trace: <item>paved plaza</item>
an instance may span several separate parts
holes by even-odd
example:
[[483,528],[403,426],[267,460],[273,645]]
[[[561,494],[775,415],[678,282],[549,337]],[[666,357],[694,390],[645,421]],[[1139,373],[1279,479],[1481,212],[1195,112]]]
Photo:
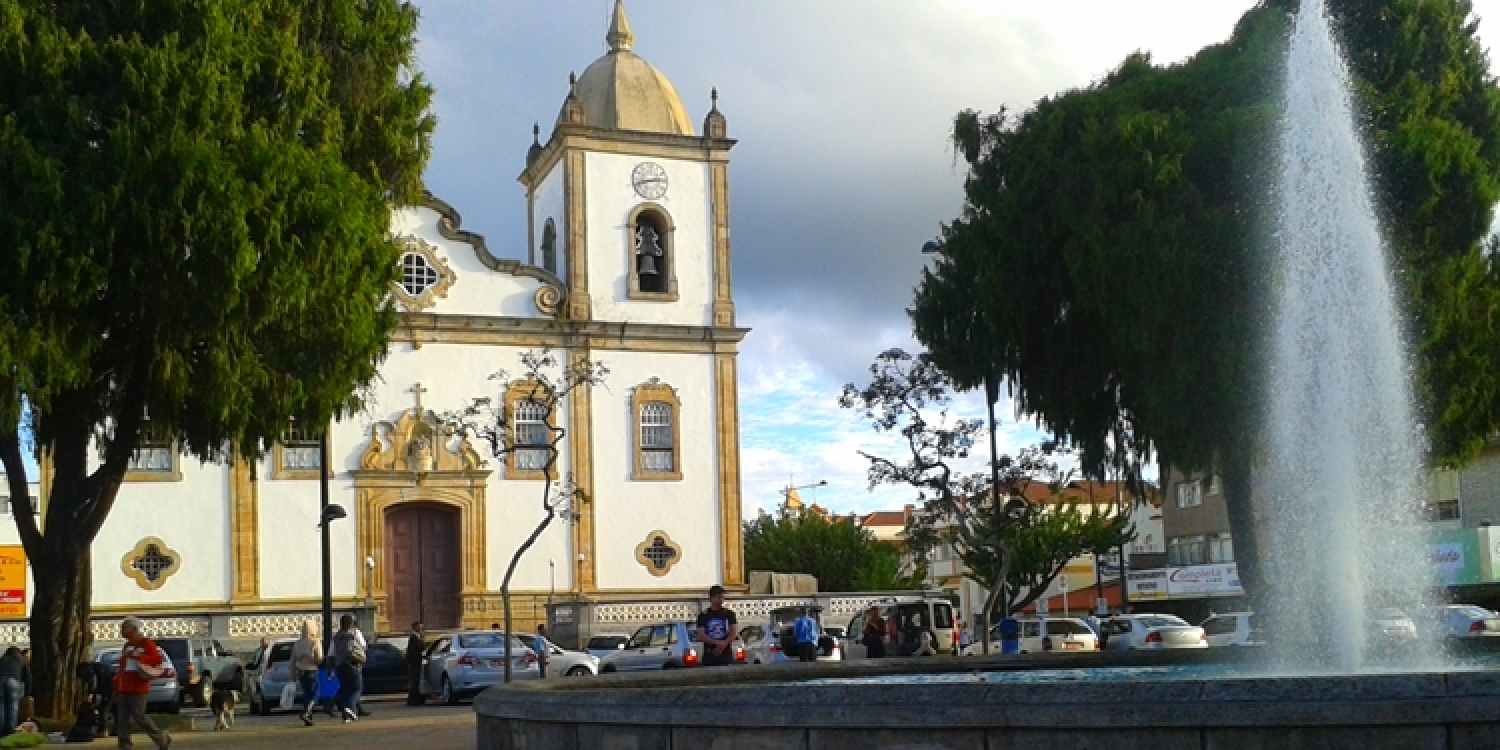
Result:
[[[472,706],[466,704],[454,707],[435,705],[408,707],[401,698],[367,701],[372,715],[348,726],[320,714],[316,726],[304,727],[294,714],[277,714],[267,717],[253,716],[242,709],[231,731],[212,731],[210,721],[204,717],[197,722],[211,728],[207,731],[181,732],[173,734],[173,748],[212,748],[219,750],[282,747],[314,747],[324,750],[346,748],[368,750],[383,748],[422,748],[432,750],[472,750],[476,744],[476,724]],[[137,736],[136,747],[149,747],[149,740]],[[99,740],[95,747],[114,747]],[[195,717],[201,711],[190,711]]]

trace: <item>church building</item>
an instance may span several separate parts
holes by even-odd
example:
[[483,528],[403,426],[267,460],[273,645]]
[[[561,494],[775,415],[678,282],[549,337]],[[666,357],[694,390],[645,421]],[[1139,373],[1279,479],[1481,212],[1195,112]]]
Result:
[[[400,321],[363,413],[335,423],[329,432],[330,500],[348,513],[331,523],[333,592],[338,610],[372,612],[377,632],[403,631],[416,619],[431,628],[484,627],[501,619],[499,587],[513,553],[542,519],[543,452],[525,447],[548,423],[567,428],[553,476],[579,489],[569,517],[556,519],[521,561],[512,584],[518,630],[542,619],[548,600],[609,601],[700,596],[711,584],[743,585],[736,357],[747,330],[737,326],[732,292],[728,190],[730,140],[715,94],[699,131],[670,81],[632,50],[635,38],[619,1],[606,36],[609,50],[562,91],[560,111],[545,141],[537,127],[520,175],[529,227],[526,236],[491,245],[462,225],[458,210],[435,197],[392,214],[391,236],[401,249],[401,280],[391,291]],[[210,634],[238,637],[289,632],[320,605],[320,478],[323,456],[315,431],[291,424],[283,441],[258,463],[202,464],[166,444],[142,446],[93,549],[95,610],[101,624],[129,613],[147,617],[157,634]],[[550,413],[531,398],[521,357],[547,348],[560,362],[595,361],[609,368],[604,384],[575,391]],[[447,430],[439,417],[483,396],[493,397],[514,427],[512,450],[497,460],[482,441]],[[16,543],[14,524],[0,523],[0,543]]]

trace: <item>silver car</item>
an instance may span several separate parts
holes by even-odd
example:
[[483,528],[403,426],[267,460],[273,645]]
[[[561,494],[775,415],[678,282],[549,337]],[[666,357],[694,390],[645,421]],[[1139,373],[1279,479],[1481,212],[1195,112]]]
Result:
[[[487,688],[504,682],[505,652],[505,633],[480,630],[440,635],[430,644],[424,656],[421,688],[424,695],[440,697],[445,704],[454,705],[464,698],[471,698]],[[531,650],[520,638],[511,638],[511,666],[513,679],[538,679],[541,673]]]
[[1161,614],[1118,615],[1101,623],[1101,635],[1105,640],[1103,650],[1116,650],[1208,648],[1207,636],[1201,627],[1191,625],[1175,615]]
[[600,633],[592,635],[587,642],[585,649],[588,653],[602,659],[623,648],[630,639],[630,635],[622,633]]
[[566,650],[549,640],[545,640],[548,647],[548,678],[559,677],[597,676],[599,672],[600,658],[590,653]]
[[[258,660],[247,666],[246,693],[244,697],[252,713],[259,715],[268,715],[279,706],[283,690],[289,684],[296,684],[290,669],[290,654],[297,639],[282,639],[274,642],[264,649],[257,651]],[[300,689],[293,687],[297,692],[300,706]]]
[[604,673],[683,668],[701,665],[703,646],[699,639],[693,623],[675,621],[643,626],[637,630],[623,648],[601,659],[600,670]]
[[[767,664],[800,661],[794,629],[795,623],[801,614],[802,607],[781,607],[770,611],[768,624],[763,628],[755,628],[753,633],[742,632],[747,644],[748,660],[755,664]],[[814,620],[816,637],[815,654],[816,661],[843,661],[843,649],[838,637],[827,632],[821,621],[821,607],[808,607],[809,613]]]
[[[178,714],[181,706],[181,688],[176,676],[158,678],[151,681],[148,693],[148,710]],[[108,648],[99,653],[95,660],[109,668],[111,677],[118,668],[121,654],[121,648]],[[175,667],[169,655],[163,650],[164,664],[175,672]]]

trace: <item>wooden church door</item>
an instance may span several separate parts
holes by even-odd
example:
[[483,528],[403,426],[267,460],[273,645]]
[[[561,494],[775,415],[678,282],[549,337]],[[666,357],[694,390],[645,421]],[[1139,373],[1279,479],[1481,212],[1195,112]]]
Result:
[[420,621],[428,628],[457,628],[460,624],[461,566],[459,556],[459,516],[456,510],[440,506],[417,505],[396,508],[387,513],[385,521],[385,541],[387,565],[388,621],[392,630],[405,630],[411,622]]

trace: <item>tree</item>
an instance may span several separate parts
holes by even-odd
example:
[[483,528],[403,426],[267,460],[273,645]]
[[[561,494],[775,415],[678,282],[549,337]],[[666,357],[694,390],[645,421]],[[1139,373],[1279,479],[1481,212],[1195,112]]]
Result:
[[[911,313],[917,337],[963,389],[991,372],[1005,379],[1020,410],[1037,416],[1044,428],[1081,449],[1085,475],[1138,477],[1140,465],[1153,457],[1186,469],[1212,468],[1223,475],[1243,578],[1253,594],[1260,577],[1248,501],[1262,399],[1261,336],[1270,277],[1260,257],[1268,229],[1266,183],[1292,0],[1267,0],[1242,18],[1229,42],[1204,49],[1186,63],[1163,68],[1136,54],[1095,85],[1042,100],[1022,115],[963,113],[954,120],[953,143],[969,167],[962,215],[943,228],[937,263],[923,274]],[[1415,319],[1418,385],[1436,457],[1452,463],[1473,455],[1500,424],[1500,266],[1481,246],[1500,187],[1500,98],[1463,0],[1330,0],[1368,120],[1367,136],[1378,175],[1376,193]]]
[[[898,434],[906,444],[906,454],[896,459],[860,453],[869,462],[868,479],[871,488],[882,484],[905,485],[918,489],[918,513],[907,524],[909,544],[919,549],[933,543],[939,527],[966,549],[989,551],[992,580],[1008,580],[1013,559],[1005,530],[1024,511],[1024,488],[1038,477],[1056,477],[1058,467],[1048,459],[1056,446],[1049,444],[1023,452],[1015,458],[1000,455],[988,472],[962,473],[955,464],[968,458],[976,437],[984,428],[982,420],[949,419],[946,409],[951,405],[953,381],[924,353],[914,357],[898,348],[881,353],[870,367],[871,383],[863,388],[847,383],[840,398],[841,407],[858,410],[877,432]],[[989,617],[1004,587],[993,587],[981,613],[983,631],[989,632]],[[1012,491],[1008,498],[991,490],[992,477],[1000,477],[999,489]],[[986,506],[995,508],[989,525],[979,523]]]
[[[1012,558],[1004,584],[1001,617],[1008,617],[1041,597],[1071,559],[1086,553],[1101,555],[1130,542],[1136,534],[1127,514],[1112,512],[1090,503],[1086,511],[1079,499],[1064,496],[1061,487],[1052,486],[1052,497],[1038,502],[1028,502],[1012,515],[997,514],[995,505],[984,505],[975,519],[985,533],[1003,535]],[[988,589],[996,588],[994,556],[990,549],[965,547],[961,539],[954,539],[961,558],[980,583]]]
[[826,517],[816,512],[781,509],[775,516],[763,513],[744,524],[744,546],[747,569],[810,574],[818,579],[820,589],[826,591],[919,590],[925,577],[919,570],[902,575],[900,556],[890,545],[876,540],[871,532],[848,519]]
[[[394,317],[383,305],[397,272],[397,251],[387,238],[390,205],[417,201],[434,121],[427,111],[432,92],[412,66],[418,13],[396,0],[162,0],[148,3],[0,3],[0,219],[0,449],[15,518],[37,585],[30,621],[33,684],[40,714],[58,716],[77,706],[75,664],[87,660],[90,642],[91,544],[107,517],[140,440],[171,440],[183,454],[206,461],[253,459],[280,437],[290,421],[325,425],[375,373]],[[52,479],[41,525],[26,502],[24,450],[51,461]]]
[[[520,434],[514,413],[508,409],[504,398],[478,397],[462,410],[445,416],[444,420],[457,432],[477,437],[489,445],[492,456],[504,462],[515,450],[540,454],[543,481],[541,496],[541,518],[510,559],[500,587],[506,635],[504,679],[508,684],[512,677],[511,659],[514,636],[510,592],[512,579],[519,562],[556,518],[571,518],[577,501],[588,501],[570,476],[556,484],[556,466],[560,453],[559,446],[568,433],[552,421],[571,393],[603,383],[609,371],[606,366],[576,354],[554,375],[559,365],[557,357],[546,349],[522,354],[521,360],[525,375],[520,379],[526,390],[519,398],[519,403],[534,403],[547,418],[542,423],[543,434]],[[491,380],[506,384],[511,381],[503,370],[490,375]]]

